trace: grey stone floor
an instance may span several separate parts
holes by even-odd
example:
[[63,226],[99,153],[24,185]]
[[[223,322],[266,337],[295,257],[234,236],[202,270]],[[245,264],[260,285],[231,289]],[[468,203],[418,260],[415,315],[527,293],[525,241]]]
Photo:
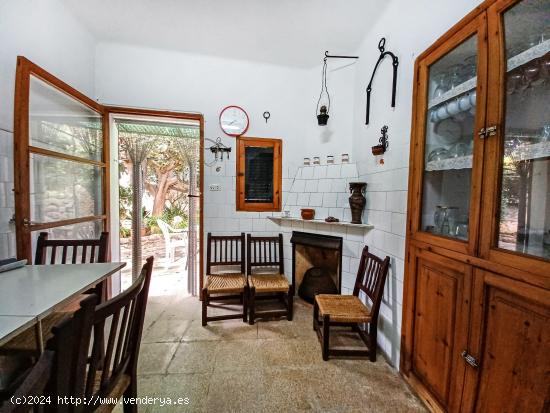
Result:
[[[207,327],[202,327],[200,319],[200,302],[194,297],[154,296],[149,299],[140,354],[138,386],[139,396],[182,398],[189,398],[189,405],[170,406],[152,405],[139,407],[139,411],[156,412],[348,412],[414,412],[425,411],[420,401],[410,391],[396,372],[379,356],[375,364],[363,359],[322,361],[319,342],[312,328],[312,306],[297,300],[294,321],[281,320],[261,321],[251,326],[239,320],[211,322]],[[337,345],[353,346],[358,343],[351,333],[342,332],[333,342]],[[118,405],[116,411],[123,411]]]

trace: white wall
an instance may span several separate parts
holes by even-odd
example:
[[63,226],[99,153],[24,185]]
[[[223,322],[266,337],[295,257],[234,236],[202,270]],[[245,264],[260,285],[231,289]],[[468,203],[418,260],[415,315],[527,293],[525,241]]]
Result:
[[[322,65],[308,70],[308,89],[307,94],[301,97],[306,105],[306,113],[302,121],[306,127],[306,140],[307,144],[303,156],[311,158],[318,155],[326,165],[326,155],[333,155],[338,163],[342,154],[346,153],[351,156],[352,145],[354,103],[354,83],[357,61],[344,59],[329,59],[327,67],[327,83],[331,101],[328,122],[326,126],[319,126],[316,117],[316,107],[321,87]],[[324,94],[320,105],[326,102],[326,94]],[[322,61],[323,54],[321,52],[318,60]]]
[[13,110],[16,57],[21,54],[89,96],[93,96],[94,86],[94,53],[95,43],[92,37],[57,0],[5,0],[0,3],[0,91],[0,259],[15,256],[15,238],[13,225],[8,223],[14,212],[13,183]]
[[[250,127],[245,136],[272,138],[281,138],[283,142],[283,204],[297,169],[297,164],[303,156],[305,147],[304,96],[307,96],[308,70],[198,55],[108,43],[100,43],[96,53],[96,96],[102,103],[199,112],[205,116],[205,138],[221,137],[224,144],[229,145],[233,148],[230,159],[205,168],[204,219],[206,232],[225,233],[251,232],[258,233],[277,233],[281,229],[264,217],[273,213],[235,212],[236,169],[235,162],[235,139],[227,136],[221,131],[218,120],[220,111],[227,105],[235,104],[243,107],[250,116]],[[209,191],[209,184],[221,184],[221,191]],[[205,160],[209,162],[213,160],[211,152],[205,149]],[[267,123],[261,115],[267,110],[272,115]],[[308,113],[310,122],[315,122],[314,107]],[[207,148],[212,144],[206,141]]]
[[[365,242],[380,256],[390,255],[392,265],[387,283],[379,324],[379,345],[392,363],[398,367],[399,360],[405,249],[406,208],[407,196],[410,131],[412,108],[412,89],[415,58],[459,20],[479,4],[479,0],[452,1],[448,0],[435,2],[426,0],[411,1],[393,0],[374,24],[357,53],[360,57],[356,68],[352,152],[358,167],[360,180],[367,182],[367,203],[365,215],[376,228],[365,236]],[[365,126],[366,87],[379,54],[377,47],[380,37],[386,37],[386,49],[395,53],[399,59],[396,107],[390,108],[392,78],[391,59],[387,58],[377,72],[372,91],[370,125]],[[380,134],[380,128],[384,125],[389,125],[389,150],[384,156],[384,165],[379,164],[371,152],[371,146],[377,145]]]

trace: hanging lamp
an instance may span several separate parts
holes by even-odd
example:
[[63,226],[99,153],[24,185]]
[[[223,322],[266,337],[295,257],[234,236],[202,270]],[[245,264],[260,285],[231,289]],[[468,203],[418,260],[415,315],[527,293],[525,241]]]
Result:
[[[321,89],[317,104],[316,110],[318,114],[317,113],[318,126],[326,126],[329,118],[330,102],[330,97],[327,86],[326,72],[327,70],[327,57],[325,57],[323,63],[322,74],[322,78]],[[328,108],[326,105],[322,105],[319,108],[323,94],[326,94],[328,103]]]
[[[329,51],[325,51],[325,56],[323,60],[321,89],[317,104],[316,110],[316,114],[319,126],[326,126],[329,118],[330,104],[330,96],[328,91],[327,82],[327,61],[329,58],[344,59],[358,59],[358,56],[333,55],[329,55]],[[327,97],[327,105],[320,105],[324,93]]]

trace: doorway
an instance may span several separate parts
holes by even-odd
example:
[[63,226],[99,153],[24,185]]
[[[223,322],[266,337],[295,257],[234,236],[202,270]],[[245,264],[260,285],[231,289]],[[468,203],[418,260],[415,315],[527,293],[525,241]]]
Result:
[[202,216],[202,119],[192,119],[178,113],[177,117],[153,112],[136,114],[134,109],[131,113],[112,112],[109,121],[111,143],[111,209],[112,259],[127,264],[113,287],[114,292],[126,289],[138,275],[143,259],[151,255],[156,257],[150,291],[150,296],[184,296],[197,295],[200,287]]

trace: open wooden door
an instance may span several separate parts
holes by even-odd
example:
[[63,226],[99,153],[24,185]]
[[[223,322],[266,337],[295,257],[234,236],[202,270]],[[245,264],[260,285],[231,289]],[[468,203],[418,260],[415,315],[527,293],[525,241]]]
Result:
[[40,231],[49,231],[53,238],[97,238],[101,232],[109,229],[109,169],[106,164],[109,157],[108,130],[104,107],[20,55],[17,62],[14,127],[15,137],[15,220],[17,243],[17,255],[19,259],[33,260],[35,241]]

